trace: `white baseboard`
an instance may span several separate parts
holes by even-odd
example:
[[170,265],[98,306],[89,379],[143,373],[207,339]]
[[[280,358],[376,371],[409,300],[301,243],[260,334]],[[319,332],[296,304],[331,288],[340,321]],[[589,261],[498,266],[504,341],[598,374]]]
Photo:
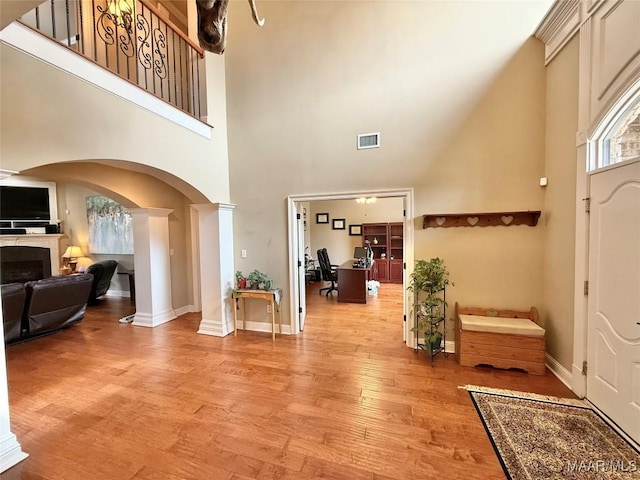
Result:
[[[272,333],[271,323],[260,322],[250,321],[246,321],[246,330],[251,331],[257,332]],[[282,334],[291,334],[291,326],[283,323],[282,326]],[[242,332],[242,321],[238,319],[238,330]],[[276,335],[280,334],[278,324],[276,321],[275,327],[275,331]]]
[[453,340],[446,340],[445,343],[445,352],[448,353],[455,353],[455,341]]
[[28,457],[28,454],[22,451],[21,446],[17,440],[16,436],[13,433],[9,432],[0,437],[0,473],[7,470]]
[[105,294],[105,296],[119,297],[123,297],[130,298],[130,292],[128,291],[115,290],[109,289]]
[[176,315],[173,309],[169,309],[165,311],[158,313],[152,315],[143,313],[136,312],[132,325],[134,326],[149,327],[155,327],[162,324],[166,323],[176,318]]
[[219,337],[224,337],[230,335],[233,331],[232,326],[230,321],[226,323],[220,320],[206,319],[202,319],[200,323],[199,328],[196,333],[200,334],[207,335]]
[[552,373],[563,383],[570,389],[573,391],[572,386],[573,382],[573,378],[571,372],[560,364],[557,360],[552,357],[549,353],[546,353],[545,356],[547,366]]
[[194,307],[191,305],[187,305],[185,306],[179,307],[174,309],[175,314],[176,316],[180,316],[189,313],[193,311],[192,308]]

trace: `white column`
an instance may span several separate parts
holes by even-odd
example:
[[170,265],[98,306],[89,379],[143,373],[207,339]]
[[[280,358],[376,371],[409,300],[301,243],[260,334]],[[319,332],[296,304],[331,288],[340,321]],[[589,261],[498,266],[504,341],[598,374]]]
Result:
[[172,307],[169,231],[168,215],[174,210],[158,208],[143,208],[141,209],[130,209],[133,219],[134,249],[134,263],[136,290],[136,312],[132,325],[137,326],[154,327],[174,319],[176,315]]
[[[4,331],[0,327],[0,473],[10,468],[27,457],[29,455],[22,451],[21,446],[16,437],[10,430],[10,414],[9,409],[8,386],[6,367],[6,360],[4,338]],[[0,312],[1,310],[1,299],[0,301]]]
[[199,257],[200,289],[202,312],[202,318],[198,333],[223,337],[227,335],[233,331],[233,320],[231,300],[231,291],[234,285],[233,219],[232,213],[235,205],[219,203],[215,204],[200,204],[190,206],[197,212],[198,224],[198,253],[194,258]]

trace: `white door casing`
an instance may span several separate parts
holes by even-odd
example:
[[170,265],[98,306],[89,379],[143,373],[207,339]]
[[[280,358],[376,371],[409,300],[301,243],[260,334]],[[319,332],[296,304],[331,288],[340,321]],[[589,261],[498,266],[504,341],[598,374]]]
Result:
[[303,207],[298,203],[296,203],[297,229],[297,250],[298,284],[298,292],[299,308],[298,312],[299,331],[303,331],[306,317],[306,280],[305,276],[306,272],[305,258],[304,225],[305,220],[302,213]]
[[635,441],[640,443],[640,160],[595,171],[590,177],[591,199],[589,250],[589,272],[587,374],[587,398],[613,421]]
[[[406,321],[407,315],[412,299],[406,289],[406,282],[413,271],[414,260],[413,199],[414,193],[412,188],[405,189],[379,190],[366,190],[350,192],[317,194],[291,195],[287,197],[288,227],[289,277],[290,297],[290,312],[296,312],[299,308],[299,279],[297,261],[295,253],[298,249],[296,232],[298,228],[296,214],[301,212],[300,203],[321,200],[352,200],[364,196],[375,196],[379,198],[394,197],[403,197],[405,206],[404,227],[404,259],[406,266],[404,273],[403,318],[403,338],[408,348],[413,348],[415,341],[408,322]],[[299,333],[299,322],[291,321],[292,333]],[[296,318],[295,314],[291,313],[291,318]]]

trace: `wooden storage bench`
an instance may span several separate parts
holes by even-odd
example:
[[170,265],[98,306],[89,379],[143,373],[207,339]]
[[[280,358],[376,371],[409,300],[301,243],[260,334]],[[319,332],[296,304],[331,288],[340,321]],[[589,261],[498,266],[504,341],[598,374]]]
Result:
[[456,338],[456,357],[461,366],[491,365],[496,368],[519,368],[532,374],[545,375],[545,331],[539,324],[537,308],[533,307],[529,312],[476,308],[464,308],[455,303]]

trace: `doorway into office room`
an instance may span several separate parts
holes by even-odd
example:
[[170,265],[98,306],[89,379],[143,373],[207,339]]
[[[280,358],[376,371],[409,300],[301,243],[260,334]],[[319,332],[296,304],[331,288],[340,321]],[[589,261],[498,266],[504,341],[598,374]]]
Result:
[[[356,192],[337,194],[289,196],[289,237],[291,294],[291,312],[299,312],[293,333],[303,332],[308,309],[320,308],[324,310],[346,304],[337,304],[337,294],[333,292],[326,296],[326,291],[318,292],[320,288],[329,286],[330,282],[323,282],[318,271],[317,249],[326,248],[332,264],[341,264],[354,258],[354,248],[363,246],[362,225],[369,223],[397,223],[402,230],[403,265],[407,265],[399,276],[400,283],[390,283],[387,277],[380,285],[380,291],[388,302],[389,295],[398,297],[397,301],[402,305],[402,312],[396,310],[397,321],[402,322],[403,340],[407,338],[405,319],[407,303],[405,284],[413,264],[412,192],[411,190],[392,190],[394,191]],[[372,307],[378,298],[371,296],[367,305],[355,306],[363,308]],[[391,252],[384,252],[386,259],[390,259]],[[306,297],[314,300],[307,304]]]

